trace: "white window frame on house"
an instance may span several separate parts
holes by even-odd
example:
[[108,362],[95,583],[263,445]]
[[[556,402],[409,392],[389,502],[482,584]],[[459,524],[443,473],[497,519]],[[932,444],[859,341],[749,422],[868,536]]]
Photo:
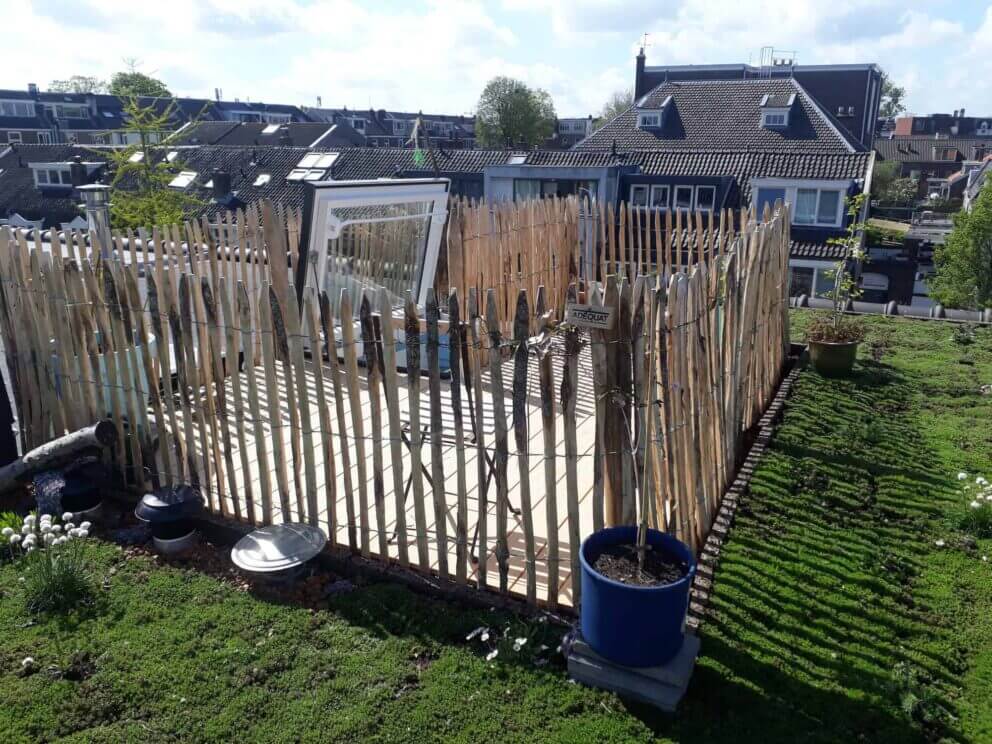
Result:
[[[812,297],[821,297],[832,288],[833,282],[832,273],[835,263],[821,260],[805,259],[790,259],[788,264],[790,269],[790,282],[791,280],[791,270],[797,268],[808,268],[813,269],[812,288]],[[790,295],[794,295],[793,294],[790,287]]]
[[661,127],[662,119],[662,111],[645,111],[637,113],[637,128],[642,129],[657,129]]
[[35,117],[34,102],[15,100],[4,100],[0,102],[0,115],[5,116],[28,118]]
[[[649,201],[652,208],[663,210],[668,210],[671,193],[671,187],[667,184],[653,184],[651,188]],[[663,198],[658,195],[663,193]]]
[[[698,185],[695,190],[695,196],[694,207],[699,210],[705,212],[710,212],[715,208],[716,198],[716,186],[710,185]],[[700,193],[707,190],[712,194],[709,207],[700,206]]]
[[649,188],[649,184],[632,184],[630,188],[628,201],[631,206],[638,207],[648,207]]
[[52,136],[51,132],[45,131],[38,131],[37,134],[38,144],[52,144]]
[[7,142],[11,144],[23,144],[23,134],[21,131],[9,130],[7,133]]
[[766,128],[782,128],[788,126],[789,120],[789,113],[788,109],[768,109],[762,111],[762,126]]
[[[672,208],[690,212],[694,206],[694,197],[695,191],[694,186],[685,184],[675,184],[673,190],[673,195]],[[679,198],[680,192],[684,193],[687,190],[689,195],[689,200],[687,205],[679,204]]]
[[72,186],[70,166],[59,163],[42,163],[31,165],[36,187],[51,187]]
[[[792,208],[792,225],[804,227],[833,227],[838,228],[843,226],[846,209],[845,201],[852,182],[847,180],[785,179],[757,178],[751,180],[751,195],[752,203],[757,204],[757,200],[760,189],[784,189],[785,193],[784,199]],[[797,211],[798,193],[800,189],[813,189],[819,192],[828,191],[835,191],[840,192],[833,222],[819,221],[819,207],[821,195],[817,194],[817,209],[816,220],[812,222],[800,222],[796,221]]]
[[365,119],[361,118],[354,118],[350,120],[352,128],[359,132],[364,133],[366,128],[366,123]]

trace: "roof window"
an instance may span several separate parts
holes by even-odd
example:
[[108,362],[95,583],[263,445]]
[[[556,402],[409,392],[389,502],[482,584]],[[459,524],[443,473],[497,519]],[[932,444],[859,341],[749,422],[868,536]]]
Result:
[[637,128],[648,130],[659,130],[664,124],[665,113],[672,101],[672,97],[669,94],[658,106],[647,106],[646,97],[640,101],[636,109],[637,123]]
[[269,183],[271,179],[271,175],[267,173],[263,173],[258,175],[253,183],[253,186],[258,187],[263,186]]
[[130,163],[138,163],[142,161],[144,156],[144,152],[139,150],[131,155],[128,159]]
[[289,181],[318,181],[324,178],[328,169],[332,167],[339,155],[338,151],[328,153],[309,153],[300,160],[296,168],[290,171],[286,178]]
[[527,155],[516,154],[514,155],[510,155],[507,161],[507,165],[521,165],[525,164],[527,159]]
[[280,124],[276,123],[277,124],[267,124],[262,131],[262,135],[268,135],[276,133],[280,129]]
[[191,171],[182,171],[170,181],[169,186],[178,189],[184,189],[190,186],[197,176],[197,172]]
[[166,157],[166,161],[170,163],[175,161],[178,156],[178,151],[172,150],[167,153]]
[[763,96],[759,105],[761,112],[761,126],[770,129],[781,129],[788,126],[791,110],[796,98],[795,94],[768,93]]

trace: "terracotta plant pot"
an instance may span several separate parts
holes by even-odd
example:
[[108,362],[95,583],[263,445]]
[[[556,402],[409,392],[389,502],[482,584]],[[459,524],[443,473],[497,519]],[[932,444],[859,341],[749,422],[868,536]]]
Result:
[[845,377],[850,375],[857,355],[857,351],[860,341],[832,342],[809,340],[809,347],[812,363],[817,372],[826,377]]

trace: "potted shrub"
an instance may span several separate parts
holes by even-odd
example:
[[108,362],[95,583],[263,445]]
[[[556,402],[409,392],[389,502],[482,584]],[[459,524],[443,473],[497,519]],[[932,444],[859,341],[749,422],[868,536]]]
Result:
[[[648,527],[648,491],[640,485],[650,483],[652,457],[645,457],[643,474],[633,467],[639,517],[637,525],[614,526],[597,531],[584,540],[580,549],[581,590],[580,627],[583,640],[599,655],[618,664],[633,667],[650,667],[664,664],[676,656],[683,645],[690,590],[696,571],[695,557],[690,547],[673,536]],[[641,435],[651,442],[654,417],[648,415]],[[656,365],[652,365],[645,393],[653,388]],[[650,334],[648,358],[653,358],[656,334]],[[624,402],[621,395],[614,414],[624,416]],[[637,449],[631,440],[629,453]],[[647,327],[652,327],[653,317]]]
[[865,257],[860,247],[860,232],[865,225],[857,220],[865,198],[863,194],[847,200],[847,214],[851,217],[845,237],[832,239],[827,242],[844,248],[842,256],[833,269],[833,286],[829,295],[832,302],[832,308],[828,316],[815,318],[805,332],[814,368],[824,376],[840,377],[850,374],[856,358],[858,346],[865,338],[864,325],[860,320],[844,315],[849,302],[860,294],[850,268]]

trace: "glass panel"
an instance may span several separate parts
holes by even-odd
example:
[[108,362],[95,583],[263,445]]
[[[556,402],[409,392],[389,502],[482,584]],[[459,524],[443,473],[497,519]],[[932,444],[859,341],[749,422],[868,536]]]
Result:
[[760,188],[758,191],[758,197],[756,203],[756,209],[759,220],[763,214],[766,205],[773,210],[774,204],[777,200],[785,200],[785,188]]
[[817,222],[832,225],[837,224],[837,214],[840,201],[840,191],[820,191],[819,206],[817,217]]
[[691,186],[676,186],[675,191],[675,207],[679,209],[691,209],[693,189]]
[[791,276],[790,295],[794,297],[804,294],[808,296],[812,295],[812,291],[814,276],[814,269],[806,267],[793,267],[791,270]]
[[668,207],[669,199],[669,187],[666,185],[656,186],[652,186],[651,193],[651,206],[664,209]]
[[714,205],[715,197],[715,187],[703,186],[697,187],[696,202],[697,209],[704,210],[712,210]]
[[798,189],[797,193],[795,213],[793,222],[797,224],[813,224],[816,218],[817,190],[813,189]]
[[361,293],[365,288],[377,293],[380,286],[386,289],[394,307],[402,305],[407,291],[416,291],[417,282],[425,257],[430,225],[432,202],[414,202],[410,203],[335,208],[330,211],[327,221],[350,222],[342,227],[338,237],[328,239],[325,288],[337,311],[341,288],[348,288],[351,294],[356,318],[359,312]]
[[640,207],[648,205],[647,204],[648,187],[644,185],[636,185],[631,186],[630,199],[631,205]]
[[514,179],[514,200],[518,201],[523,200],[540,198],[541,188],[541,182],[537,179]]

